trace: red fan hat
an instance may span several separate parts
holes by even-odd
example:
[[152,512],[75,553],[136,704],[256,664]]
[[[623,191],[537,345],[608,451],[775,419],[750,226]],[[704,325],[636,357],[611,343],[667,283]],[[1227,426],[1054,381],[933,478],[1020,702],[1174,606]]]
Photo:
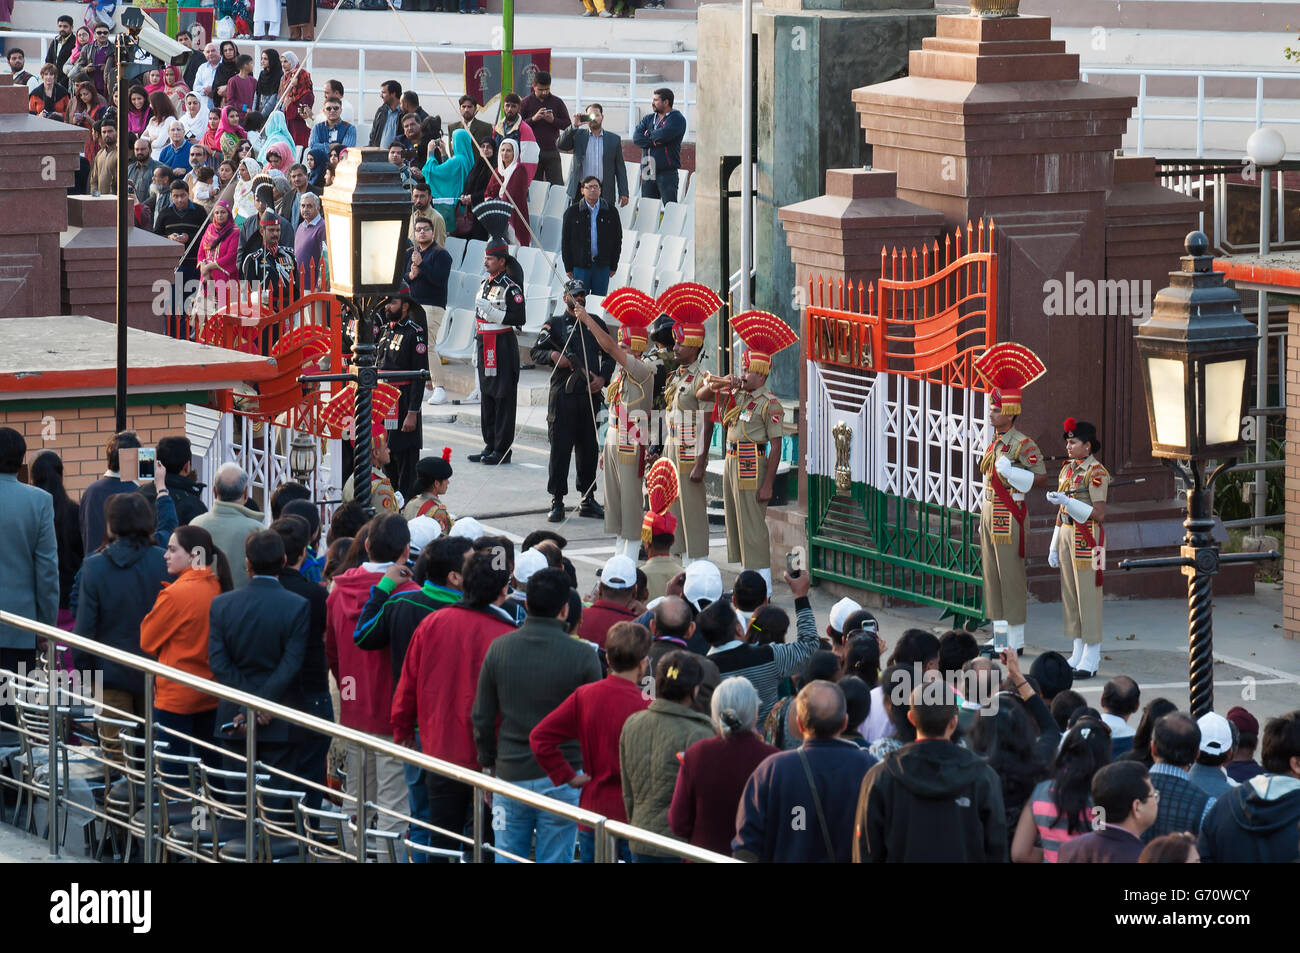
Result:
[[654,299],[644,292],[632,287],[625,287],[612,292],[603,299],[602,306],[603,310],[618,321],[620,325],[618,335],[619,342],[635,352],[644,351],[648,344],[647,327],[661,311]]
[[676,466],[667,457],[661,457],[648,471],[645,479],[650,508],[643,521],[641,536],[643,544],[648,550],[654,535],[674,534],[678,520],[668,511],[679,495],[679,481]]
[[1003,342],[991,346],[972,362],[972,366],[989,387],[989,401],[991,409],[1009,416],[1016,416],[1022,412],[1022,389],[1045,374],[1045,366],[1039,357],[1026,347],[1012,342]]
[[732,317],[731,328],[747,346],[742,368],[747,372],[751,371],[766,375],[770,372],[772,355],[798,342],[798,335],[792,328],[776,315],[761,311],[748,311]]
[[674,337],[678,344],[689,347],[702,347],[704,343],[706,322],[721,309],[723,302],[713,290],[701,284],[693,282],[682,282],[666,288],[658,297],[656,303],[659,310],[674,319]]

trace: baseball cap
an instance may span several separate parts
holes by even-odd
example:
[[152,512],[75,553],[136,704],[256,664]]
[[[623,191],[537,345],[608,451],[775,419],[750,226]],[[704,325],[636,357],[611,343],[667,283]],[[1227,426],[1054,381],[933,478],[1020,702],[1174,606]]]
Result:
[[1248,710],[1240,706],[1233,706],[1226,714],[1226,719],[1237,728],[1239,734],[1245,734],[1259,736],[1259,722]]
[[716,565],[706,560],[693,560],[686,569],[683,591],[684,598],[699,612],[707,605],[721,598],[723,589],[720,571]]
[[521,586],[525,585],[535,573],[549,567],[549,562],[545,556],[535,548],[531,548],[521,553],[516,560],[513,574],[516,582]]
[[636,565],[630,557],[623,555],[615,555],[606,561],[600,575],[600,583],[609,589],[620,590],[631,588],[636,585],[637,577]]
[[486,534],[481,524],[472,517],[463,517],[452,524],[449,536],[462,537],[472,540],[476,540]]
[[410,534],[410,552],[413,559],[418,557],[429,543],[439,538],[442,534],[442,527],[436,520],[427,516],[419,516],[408,521],[408,527]]
[[830,611],[829,624],[835,632],[841,633],[845,631],[845,625],[850,615],[861,610],[862,606],[850,598],[844,597],[833,605]]
[[1201,733],[1200,751],[1206,754],[1214,756],[1225,754],[1232,748],[1232,738],[1231,727],[1228,721],[1224,716],[1214,712],[1207,712],[1196,721]]

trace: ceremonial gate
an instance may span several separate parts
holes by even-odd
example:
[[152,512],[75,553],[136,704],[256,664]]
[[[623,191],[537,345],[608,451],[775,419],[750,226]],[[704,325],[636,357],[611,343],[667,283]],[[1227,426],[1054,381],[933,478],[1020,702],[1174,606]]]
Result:
[[970,364],[997,337],[997,257],[993,250],[994,227],[991,221],[956,229],[942,241],[907,252],[882,250],[881,278],[868,287],[810,280],[807,314],[807,444],[809,565],[814,576],[947,610],[961,624],[983,618],[978,523],[983,481],[977,465],[992,431],[986,423],[984,386]]

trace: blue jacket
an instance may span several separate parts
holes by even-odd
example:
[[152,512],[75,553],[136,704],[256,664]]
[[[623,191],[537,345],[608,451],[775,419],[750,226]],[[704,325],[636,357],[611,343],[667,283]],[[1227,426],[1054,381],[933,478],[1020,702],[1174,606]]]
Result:
[[825,843],[800,755],[801,749],[807,757],[824,812],[836,862],[847,863],[851,858],[857,797],[862,780],[877,760],[865,750],[843,739],[807,739],[801,748],[772,755],[759,764],[746,784],[737,815],[737,833],[732,842],[733,857],[764,862],[827,862]]
[[[145,657],[140,648],[140,624],[153,606],[167,575],[163,549],[154,545],[142,546],[131,540],[117,539],[101,551],[86,558],[80,574],[75,633],[120,650]],[[105,688],[140,694],[144,691],[143,673],[125,666],[91,656],[78,658],[77,670],[103,669]]]
[[353,125],[340,120],[337,126],[332,129],[324,122],[318,123],[313,126],[309,140],[308,151],[318,147],[324,147],[327,151],[330,144],[339,143],[344,147],[351,148],[357,146],[356,130]]
[[665,114],[663,126],[655,127],[659,117],[653,112],[640,120],[633,134],[633,142],[655,161],[655,171],[681,169],[680,146],[687,127],[685,118],[678,110],[671,109]]
[[[16,474],[0,474],[0,530],[6,543],[0,550],[0,608],[52,626],[57,622],[60,590],[58,554],[54,523],[53,498],[43,490],[17,482]],[[35,646],[35,633],[0,624],[0,648],[30,648]]]
[[99,548],[104,539],[106,523],[104,505],[109,496],[121,493],[138,491],[139,487],[136,483],[124,481],[117,476],[105,476],[94,481],[82,492],[79,505],[79,516],[84,552],[93,553]]

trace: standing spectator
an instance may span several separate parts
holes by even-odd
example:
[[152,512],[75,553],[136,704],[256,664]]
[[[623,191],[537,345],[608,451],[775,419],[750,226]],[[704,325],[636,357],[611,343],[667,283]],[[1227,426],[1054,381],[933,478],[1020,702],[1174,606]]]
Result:
[[310,143],[312,109],[315,99],[311,77],[308,71],[300,66],[297,54],[286,51],[281,56],[283,76],[279,93],[280,108],[295,146],[306,149]]
[[301,214],[299,210],[299,203],[302,197],[307,194],[316,194],[311,192],[306,167],[300,163],[289,164],[286,174],[291,190],[283,200],[282,215],[289,221],[292,232],[296,233],[301,222]]
[[590,293],[603,296],[608,292],[609,281],[613,277],[621,255],[622,239],[622,223],[617,213],[601,197],[601,183],[595,176],[587,176],[582,183],[582,199],[569,207],[564,213],[562,225],[561,253],[565,270],[569,278],[582,281]]
[[[442,134],[440,117],[430,117],[420,104],[418,93],[409,89],[403,92],[400,101],[400,107],[404,116],[408,114],[414,114],[422,125],[432,122],[434,126],[428,127],[427,133],[432,131],[432,135],[425,135],[432,142],[440,138]],[[399,121],[399,130],[402,125]]]
[[223,109],[226,105],[227,87],[230,79],[238,75],[238,48],[232,40],[227,39],[219,42],[220,58],[215,71],[213,81],[213,103],[218,107]]
[[246,507],[249,497],[249,476],[237,463],[226,463],[217,470],[213,483],[213,509],[191,520],[191,524],[207,530],[216,544],[226,555],[230,564],[233,584],[236,589],[241,589],[249,584],[249,576],[245,568],[245,540],[250,534],[263,530],[262,514]]
[[289,40],[296,41],[311,42],[314,38],[314,31],[316,16],[316,5],[314,0],[286,0],[285,7],[286,18],[289,28]]
[[616,623],[624,621],[635,621],[642,610],[636,600],[636,565],[628,556],[614,555],[607,560],[600,574],[596,600],[584,610],[582,620],[578,630],[578,636],[603,648],[608,630]]
[[276,109],[279,103],[279,94],[284,73],[279,52],[271,47],[262,51],[260,61],[260,68],[257,79],[256,93],[252,110],[267,116]]
[[1106,823],[1097,829],[1061,844],[1058,854],[1058,863],[1136,863],[1143,850],[1142,836],[1155,821],[1160,795],[1150,780],[1146,766],[1134,760],[1121,760],[1107,765],[1096,771],[1091,784],[1091,799],[1095,809],[1106,818]]
[[[428,218],[433,228],[433,235],[436,245],[446,245],[446,223],[441,211],[432,208],[432,195],[429,183],[421,179],[414,179],[411,185],[412,209],[409,221],[407,237],[411,241],[415,241],[415,223],[418,218]],[[390,152],[394,151],[392,146]]]
[[[210,610],[209,663],[216,682],[289,707],[302,709],[301,673],[310,626],[310,606],[304,598],[286,590],[277,578],[285,563],[284,542],[276,532],[258,529],[239,547],[245,563],[244,571],[250,582],[243,588],[215,597]],[[277,770],[293,773],[298,767],[289,723],[258,711],[256,759]],[[216,734],[234,751],[244,751],[245,716],[241,707],[224,700],[218,704]],[[277,777],[271,783],[285,788],[293,782]],[[234,733],[222,731],[221,725],[234,724]]]
[[196,89],[196,77],[199,69],[206,61],[204,48],[206,36],[202,25],[196,22],[191,27],[185,40],[178,36],[178,41],[185,45],[190,47],[191,52],[187,55],[183,54],[176,59],[184,59],[182,75],[183,82],[192,90]]
[[218,47],[215,42],[209,42],[203,49],[205,62],[197,68],[191,88],[198,94],[205,110],[209,111],[219,108],[219,99],[215,86],[217,71],[222,62]]
[[728,855],[736,832],[736,817],[747,782],[759,764],[780,750],[763,742],[755,732],[759,700],[757,692],[748,680],[732,676],[717,686],[712,695],[712,720],[717,736],[696,742],[684,752],[668,816],[669,824],[674,834],[701,848]]
[[377,110],[373,119],[368,144],[372,147],[379,147],[387,149],[400,132],[398,125],[401,113],[400,106],[402,90],[401,84],[395,80],[387,80],[380,86],[381,104]]
[[327,99],[323,107],[324,119],[313,127],[309,143],[309,148],[320,146],[328,147],[336,142],[347,148],[355,147],[357,143],[356,130],[353,125],[342,120],[342,101]]
[[[618,821],[626,821],[619,761],[619,738],[627,718],[649,706],[650,698],[640,687],[648,667],[649,632],[643,626],[623,621],[610,628],[605,646],[610,671],[604,680],[580,686],[534,728],[528,739],[535,758],[557,789],[564,784],[581,791],[578,806]],[[593,829],[578,827],[579,860],[584,863],[595,862],[595,839]],[[561,744],[577,739],[581,757],[575,766],[561,750]],[[618,859],[630,862],[630,850],[625,840],[618,841]]]
[[980,757],[950,740],[957,726],[957,698],[951,687],[937,680],[913,688],[908,716],[918,739],[871,769],[861,783],[852,856],[855,862],[1006,862],[1007,856],[1007,830],[999,777]]
[[1223,716],[1211,711],[1197,719],[1197,726],[1200,731],[1200,742],[1195,764],[1189,769],[1189,780],[1212,798],[1222,797],[1237,785],[1229,779],[1223,766],[1230,760],[1234,747],[1231,723]]
[[492,142],[493,130],[491,124],[477,118],[478,104],[474,97],[464,93],[458,100],[458,104],[461,120],[453,123],[448,128],[448,133],[453,136],[457,129],[467,129],[476,144],[481,147],[485,143]]
[[1092,779],[1110,760],[1110,737],[1108,729],[1091,718],[1084,718],[1074,725],[1066,735],[1050,769],[1049,777],[1036,785],[1018,817],[1011,848],[1011,859],[1018,863],[1056,863],[1061,845],[1091,830],[1094,815],[1090,795]]
[[1225,768],[1230,779],[1239,784],[1244,783],[1259,774],[1264,773],[1264,769],[1254,760],[1254,753],[1258,743],[1259,727],[1257,719],[1241,706],[1235,706],[1228,710],[1226,717],[1236,730],[1237,737],[1233,755]]
[[345,98],[345,90],[343,84],[338,79],[330,79],[325,82],[323,89],[323,95],[322,107],[313,120],[318,124],[328,120],[323,105],[332,102],[338,102],[341,107],[341,120],[349,124],[354,124],[355,120],[353,107]]
[[[62,460],[54,450],[38,453],[29,466],[29,484],[49,493],[53,501],[54,534],[58,552],[59,598],[57,624],[60,628],[71,629],[74,620],[70,599],[75,579],[84,558],[79,526],[78,506],[68,496],[64,486],[64,472]],[[11,538],[22,539],[28,534],[16,531]],[[0,465],[0,476],[6,472]],[[24,578],[20,572],[17,578]]]
[[[73,531],[67,527],[66,494],[62,494],[61,463],[56,456],[59,478],[49,475],[40,482],[58,491],[54,493],[19,483],[17,475],[23,464],[27,449],[23,435],[10,427],[0,427],[0,525],[6,544],[0,551],[0,609],[29,618],[46,625],[55,625],[60,614],[62,551],[55,524],[62,519],[67,536]],[[0,624],[0,669],[15,670],[21,662],[29,670],[35,667],[36,636],[33,632]],[[40,455],[32,465],[33,483],[38,472],[37,464],[48,452]],[[47,469],[43,462],[40,471]]]
[[[333,721],[334,711],[329,685],[329,671],[324,642],[327,619],[327,594],[322,586],[307,579],[301,571],[307,556],[307,546],[311,533],[311,524],[302,516],[287,514],[276,519],[269,528],[280,536],[284,544],[286,564],[276,578],[286,590],[304,598],[310,606],[309,627],[300,676],[303,712],[328,721]],[[289,730],[294,740],[295,774],[323,786],[326,780],[326,761],[331,741],[328,736],[294,725]],[[305,802],[309,807],[320,808],[323,792],[313,787],[307,791]]]
[[57,81],[59,74],[57,69],[53,64],[47,63],[40,67],[39,80],[32,88],[29,96],[28,113],[62,122],[70,101],[70,95],[67,89]]
[[[1005,819],[1009,839],[1016,830],[1028,803],[1037,800],[1036,787],[1045,776],[1045,768],[1034,752],[1036,733],[1024,706],[1007,694],[992,701],[996,693],[996,682],[988,693],[980,696],[988,706],[977,714],[969,731],[969,745],[974,752],[984,758],[1001,779]],[[1079,789],[1087,796],[1091,772]],[[1102,733],[1089,730],[1088,737]],[[1012,857],[1016,859],[1013,844]]]
[[[230,203],[223,198],[215,203],[210,221],[200,242],[198,255],[196,259],[203,288],[201,293],[210,298],[215,298],[219,307],[223,294],[217,288],[229,288],[228,282],[236,281],[239,276],[237,258],[239,231],[232,218]],[[229,300],[230,296],[226,293],[225,298]]]
[[854,794],[876,761],[868,752],[838,736],[848,727],[845,694],[832,682],[817,680],[803,687],[796,699],[796,718],[805,743],[796,750],[775,753],[760,763],[746,782],[736,817],[736,831],[731,843],[732,856],[752,862],[848,862],[853,848]]
[[1119,676],[1109,679],[1103,688],[1100,700],[1100,707],[1103,722],[1110,729],[1112,742],[1112,757],[1119,757],[1131,749],[1133,745],[1134,728],[1128,724],[1128,719],[1140,708],[1140,688],[1135,680],[1127,676]]
[[140,448],[139,438],[134,431],[126,430],[115,435],[106,443],[106,459],[107,469],[103,476],[93,482],[82,492],[79,507],[79,522],[84,552],[90,554],[98,550],[105,534],[105,520],[104,509],[107,499],[112,495],[137,491],[139,488],[135,482],[122,480],[120,474],[120,449]]
[[[191,526],[180,526],[172,534],[164,555],[165,568],[175,581],[165,585],[140,626],[140,649],[163,664],[202,678],[213,679],[209,661],[209,628],[211,603],[219,594],[233,590],[229,564],[206,530]],[[159,676],[154,695],[155,721],[165,730],[159,737],[170,745],[170,753],[186,756],[196,755],[217,768],[220,763],[209,756],[209,749],[198,747],[171,731],[208,741],[214,736],[217,698]]]
[[11,81],[13,85],[29,89],[37,78],[25,67],[25,53],[21,48],[13,47],[7,51],[6,55],[11,71]]
[[[391,720],[396,742],[411,747],[418,746],[426,754],[474,771],[480,768],[471,717],[484,658],[492,642],[515,628],[513,621],[500,607],[508,595],[509,570],[499,567],[492,553],[468,554],[463,575],[464,595],[460,603],[429,615],[419,623],[412,638],[393,699]],[[458,832],[466,828],[477,800],[472,786],[430,772],[426,776],[430,822],[438,828]],[[432,846],[444,849],[458,849],[461,843],[436,834],[431,839]],[[483,827],[490,832],[490,820]]]
[[535,74],[530,95],[521,102],[520,112],[532,129],[538,145],[539,155],[535,179],[562,186],[564,180],[561,160],[557,145],[558,136],[572,123],[567,107],[561,99],[550,92],[552,78],[549,72],[540,71]]
[[441,359],[433,349],[447,306],[448,282],[452,267],[451,253],[436,243],[434,224],[430,218],[421,217],[416,220],[414,241],[408,253],[406,273],[410,297],[423,311],[421,323],[427,328],[427,362],[430,375],[428,385],[432,390],[428,403],[439,404],[446,402],[446,392],[442,384]]
[[1194,763],[1200,744],[1200,729],[1190,716],[1180,712],[1172,712],[1156,721],[1151,746],[1154,763],[1150,770],[1151,782],[1159,793],[1159,809],[1154,823],[1143,836],[1143,844],[1165,834],[1185,831],[1199,835],[1204,818],[1215,801],[1190,780],[1189,770]]
[[[116,88],[116,56],[109,40],[109,27],[100,22],[94,26],[94,39],[92,44],[82,47],[74,74],[87,73],[100,95],[111,102],[110,91]],[[215,63],[216,49],[214,45],[211,61]]]
[[1135,731],[1132,748],[1122,756],[1127,759],[1138,760],[1150,768],[1154,762],[1152,754],[1152,743],[1155,724],[1165,715],[1177,711],[1177,706],[1172,702],[1162,697],[1154,699],[1145,706],[1142,716]]
[[257,93],[257,78],[253,76],[254,69],[253,58],[245,53],[237,57],[236,62],[238,73],[227,81],[224,106],[238,108],[241,118],[252,109]]
[[74,22],[71,16],[65,14],[58,17],[56,23],[57,33],[48,46],[44,61],[48,64],[53,64],[61,76],[65,65],[68,61],[76,44],[76,40],[73,34]]
[[502,117],[494,129],[495,138],[498,142],[507,138],[513,139],[517,144],[520,140],[520,128],[524,122],[521,113],[522,98],[516,93],[512,92],[506,94],[502,101]]
[[[578,805],[579,791],[574,785],[552,783],[533,755],[528,738],[533,729],[580,686],[601,679],[601,663],[596,653],[567,634],[569,580],[562,570],[547,568],[533,574],[527,584],[527,618],[519,629],[500,638],[489,647],[482,666],[473,711],[474,732],[479,762],[485,771],[528,790],[571,805]],[[514,862],[515,857],[528,858],[535,833],[537,863],[571,862],[577,834],[577,824],[507,798],[501,798],[505,824],[497,839],[497,846],[514,857],[498,855],[503,862]],[[570,742],[561,746],[568,763],[582,767],[579,745]]]
[[603,129],[603,107],[596,102],[588,106],[585,114],[575,114],[571,125],[559,135],[556,148],[562,152],[571,152],[572,156],[566,190],[571,205],[580,200],[579,184],[588,176],[594,176],[601,182],[602,194],[610,205],[627,206],[629,198],[626,166],[623,159],[621,136]]
[[280,0],[254,0],[252,22],[254,33],[253,37],[254,41],[268,39],[279,39],[279,31],[281,19],[281,5]]
[[[156,459],[166,468],[165,487],[170,494],[176,509],[178,525],[187,525],[208,510],[202,501],[200,492],[206,485],[196,482],[192,464],[192,447],[188,438],[180,435],[159,438],[156,448]],[[154,484],[148,484],[139,490],[153,503],[157,500]]]
[[183,252],[178,268],[185,282],[197,281],[199,274],[197,261],[200,232],[205,228],[206,216],[198,206],[191,204],[189,188],[183,178],[172,179],[170,187],[170,205],[158,215],[155,232],[181,245]]
[[[430,158],[435,158],[435,163],[442,161],[441,146],[437,139],[431,139],[424,135],[422,118],[416,113],[408,111],[403,113],[399,121],[400,132],[390,145],[397,145],[403,150],[404,158],[413,168],[422,169]],[[403,104],[408,95],[412,95],[408,92],[403,94]]]
[[793,577],[787,573],[783,575],[795,599],[797,641],[790,644],[755,645],[748,643],[731,604],[721,600],[710,605],[697,617],[697,629],[710,646],[709,656],[724,677],[735,675],[747,678],[754,684],[760,696],[759,718],[764,721],[777,699],[777,691],[780,681],[797,673],[820,644],[815,619],[808,596],[811,584],[810,574],[805,572]]
[[[122,651],[141,656],[141,623],[153,607],[167,573],[163,549],[154,544],[155,519],[146,500],[137,493],[116,493],[105,502],[106,546],[84,560],[78,590],[77,617],[73,632]],[[80,658],[75,668],[103,670],[103,701],[110,717],[144,716],[144,673],[115,662],[94,658]],[[104,737],[116,738],[116,731],[103,730]],[[159,507],[164,506],[165,491],[160,498]]]
[[[405,520],[397,513],[377,515],[370,523],[365,545],[368,561],[335,577],[329,597],[325,644],[329,667],[339,685],[350,684],[354,690],[341,696],[340,724],[387,740],[394,734],[390,722],[394,689],[391,661],[379,654],[358,649],[353,638],[362,610],[372,589],[394,565],[403,566],[409,555],[410,533]],[[369,758],[366,788],[379,806],[391,812],[401,812],[407,796],[402,761],[377,753]],[[363,751],[359,745],[348,744],[347,795],[357,798],[363,767]],[[380,830],[402,832],[406,826],[386,812],[376,819]],[[408,579],[402,590],[416,588]]]
[[[632,825],[666,836],[674,836],[667,819],[680,766],[678,755],[696,742],[714,735],[710,719],[694,709],[692,703],[699,689],[703,669],[696,657],[687,651],[669,652],[659,661],[655,676],[655,697],[646,710],[630,715],[624,724],[619,743],[621,782],[626,815]],[[641,844],[632,853],[632,862],[677,862],[678,858],[665,854],[651,845]]]
[[641,174],[642,180],[641,193],[643,197],[660,199],[665,204],[677,201],[679,171],[681,167],[680,146],[686,130],[686,121],[683,115],[673,108],[674,94],[669,88],[655,90],[652,101],[652,113],[640,119],[633,136],[633,142],[643,150]]
[[1250,778],[1218,799],[1203,822],[1197,847],[1203,863],[1295,863],[1300,857],[1297,845],[1297,826],[1300,821],[1300,709],[1269,720],[1265,726],[1262,743],[1263,774]]
[[712,694],[723,678],[717,667],[704,653],[707,649],[707,643],[695,633],[695,626],[690,605],[681,597],[667,596],[656,605],[649,621],[649,626],[653,639],[649,652],[650,671],[657,671],[658,662],[664,655],[680,649],[693,652],[702,668],[701,683],[693,707],[702,714],[710,715]]
[[[505,238],[510,244],[531,245],[531,236],[527,203],[528,180],[526,171],[519,161],[519,144],[511,138],[501,142],[498,148],[497,166],[498,176],[490,181],[485,192],[485,199],[499,198],[510,202],[512,206],[510,221]],[[471,167],[467,165],[464,170],[466,178]]]

